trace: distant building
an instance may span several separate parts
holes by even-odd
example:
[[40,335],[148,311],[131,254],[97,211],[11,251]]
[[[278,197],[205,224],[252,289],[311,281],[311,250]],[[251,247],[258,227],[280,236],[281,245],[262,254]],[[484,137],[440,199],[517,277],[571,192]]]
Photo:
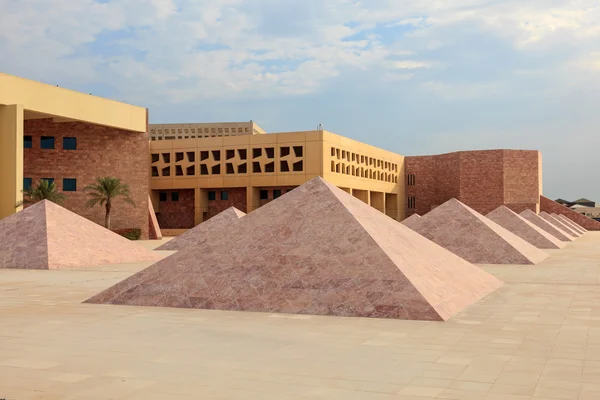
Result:
[[558,203],[566,206],[567,207],[571,207],[575,205],[578,205],[588,207],[592,207],[592,208],[596,206],[596,204],[594,201],[584,198],[579,199],[574,201],[570,201],[560,198],[554,201]]

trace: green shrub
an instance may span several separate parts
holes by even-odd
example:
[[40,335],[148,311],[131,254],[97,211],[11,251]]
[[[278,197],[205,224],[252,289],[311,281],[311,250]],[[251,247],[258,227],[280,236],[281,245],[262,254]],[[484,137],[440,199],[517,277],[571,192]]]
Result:
[[140,228],[126,228],[128,229],[113,230],[113,232],[118,234],[130,240],[139,240],[142,232]]

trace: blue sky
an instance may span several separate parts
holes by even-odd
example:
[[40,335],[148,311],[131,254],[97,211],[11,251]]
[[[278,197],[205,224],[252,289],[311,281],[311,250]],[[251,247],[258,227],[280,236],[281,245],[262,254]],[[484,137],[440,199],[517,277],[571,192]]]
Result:
[[406,155],[429,154],[470,149],[504,148],[537,149],[543,152],[545,194],[551,197],[600,199],[600,189],[595,172],[600,169],[600,115],[597,111],[600,90],[600,7],[596,1],[436,0],[161,0],[26,0],[5,2],[0,20],[0,53],[0,71],[148,107],[152,123],[253,120],[270,132],[313,129],[321,122],[325,129]]

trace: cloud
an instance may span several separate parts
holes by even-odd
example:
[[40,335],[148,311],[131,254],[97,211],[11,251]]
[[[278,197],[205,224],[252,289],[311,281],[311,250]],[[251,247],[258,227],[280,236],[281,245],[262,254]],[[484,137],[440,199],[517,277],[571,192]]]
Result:
[[393,63],[394,67],[400,69],[409,69],[428,68],[433,64],[429,62],[419,61],[405,60],[403,61],[398,61]]

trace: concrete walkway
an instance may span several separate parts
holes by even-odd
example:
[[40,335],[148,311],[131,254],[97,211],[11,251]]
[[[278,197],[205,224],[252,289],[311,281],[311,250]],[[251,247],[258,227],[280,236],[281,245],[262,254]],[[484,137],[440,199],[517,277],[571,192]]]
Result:
[[0,398],[15,400],[119,399],[136,400],[169,399],[318,399],[421,400],[430,399],[485,400],[600,399],[600,233],[590,232],[561,250],[548,251],[552,256],[536,266],[482,266],[507,283],[501,289],[444,323],[193,310],[80,304],[84,300],[148,265],[144,264],[113,265],[81,270],[38,271],[0,269]]

